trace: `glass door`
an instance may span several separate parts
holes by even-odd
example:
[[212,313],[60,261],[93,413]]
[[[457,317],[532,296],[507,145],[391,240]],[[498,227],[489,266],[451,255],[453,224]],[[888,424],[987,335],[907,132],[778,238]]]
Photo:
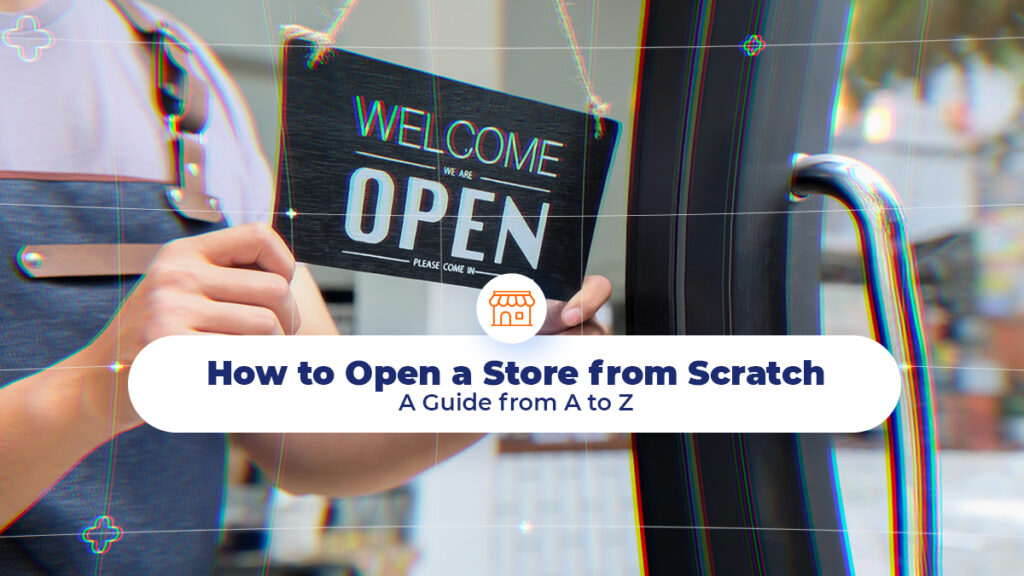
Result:
[[[878,169],[901,195],[917,259],[936,393],[934,400],[938,418],[943,570],[947,574],[1009,574],[1020,570],[1024,532],[1021,417],[1024,407],[1020,370],[1024,222],[1022,209],[1022,79],[1021,6],[1012,2],[953,1],[937,4],[909,1],[895,3],[869,1],[854,3],[832,139],[832,152],[860,159]],[[835,438],[835,453],[853,561],[860,574],[882,574],[888,567],[886,473],[879,430],[859,436]],[[863,306],[863,291],[850,220],[834,203],[825,204],[822,285],[822,315],[825,333],[868,333]]]

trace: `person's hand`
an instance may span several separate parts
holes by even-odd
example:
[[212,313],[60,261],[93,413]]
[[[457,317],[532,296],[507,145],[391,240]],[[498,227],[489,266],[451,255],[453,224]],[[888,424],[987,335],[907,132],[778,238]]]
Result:
[[594,318],[595,313],[610,299],[612,288],[608,279],[602,276],[587,276],[584,281],[580,290],[568,302],[548,300],[547,316],[544,324],[539,333],[544,334],[589,335],[605,335],[609,333],[608,329]]
[[[197,334],[266,335],[296,333],[300,320],[290,286],[295,267],[294,259],[282,239],[266,225],[253,224],[236,227],[173,241],[165,245],[107,327],[90,348],[96,347],[97,358],[108,356],[107,362],[130,366],[136,356],[147,344],[164,336]],[[111,392],[120,394],[118,417],[125,429],[141,423],[127,396],[127,377],[120,377],[116,388],[108,384],[91,387],[92,405],[107,418],[110,414]]]

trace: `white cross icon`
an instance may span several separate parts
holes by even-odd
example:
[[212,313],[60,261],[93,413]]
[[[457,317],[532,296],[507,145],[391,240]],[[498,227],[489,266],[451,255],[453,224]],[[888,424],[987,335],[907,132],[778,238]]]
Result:
[[15,49],[20,60],[30,63],[40,60],[43,50],[54,45],[54,35],[46,29],[40,29],[38,20],[34,16],[24,15],[17,20],[12,28],[4,30],[0,39],[4,45]]

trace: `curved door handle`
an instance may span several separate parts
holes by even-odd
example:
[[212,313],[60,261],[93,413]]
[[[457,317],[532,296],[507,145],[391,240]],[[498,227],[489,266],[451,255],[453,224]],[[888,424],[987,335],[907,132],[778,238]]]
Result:
[[890,546],[893,564],[891,573],[895,576],[935,575],[941,573],[941,548],[939,507],[940,489],[938,479],[935,405],[922,317],[915,258],[909,241],[903,208],[896,192],[881,174],[862,162],[836,155],[801,156],[796,162],[793,177],[793,200],[798,201],[812,194],[822,194],[836,199],[851,212],[858,233],[872,330],[877,340],[890,351],[901,368],[903,379],[902,395],[897,408],[885,424],[889,471],[890,515]]

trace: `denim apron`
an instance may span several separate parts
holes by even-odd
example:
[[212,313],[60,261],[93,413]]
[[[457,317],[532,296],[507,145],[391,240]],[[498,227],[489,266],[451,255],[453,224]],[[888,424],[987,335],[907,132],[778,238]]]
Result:
[[[172,184],[99,177],[61,177],[57,175],[0,174],[0,328],[0,388],[66,358],[91,342],[104,328],[139,278],[105,272],[74,276],[35,277],[25,271],[25,245],[84,244],[156,244],[225,227],[215,200],[205,195],[202,130],[205,126],[207,87],[189,71],[192,55],[165,22],[158,22],[129,0],[110,0],[154,53],[157,106],[167,122],[178,179]],[[90,453],[0,536],[0,575],[43,574],[193,575],[210,573],[219,539],[225,475],[226,437],[219,434],[168,434],[145,425],[119,436]]]
[[[38,574],[209,574],[218,540],[225,469],[226,444],[224,435],[168,434],[145,425],[124,434],[90,454],[0,537],[0,575]],[[137,277],[27,278],[14,261],[21,247],[28,244],[137,243],[163,243],[176,238],[214,230],[222,225],[183,219],[165,201],[166,184],[135,182],[62,182],[35,180],[0,180],[0,253],[7,259],[0,273],[0,326],[0,387],[74,354],[99,334],[137,281]],[[101,554],[97,553],[117,533],[113,526],[123,529],[122,536]],[[86,535],[82,533],[98,521],[100,529]],[[109,529],[103,522],[104,515],[112,520]]]

